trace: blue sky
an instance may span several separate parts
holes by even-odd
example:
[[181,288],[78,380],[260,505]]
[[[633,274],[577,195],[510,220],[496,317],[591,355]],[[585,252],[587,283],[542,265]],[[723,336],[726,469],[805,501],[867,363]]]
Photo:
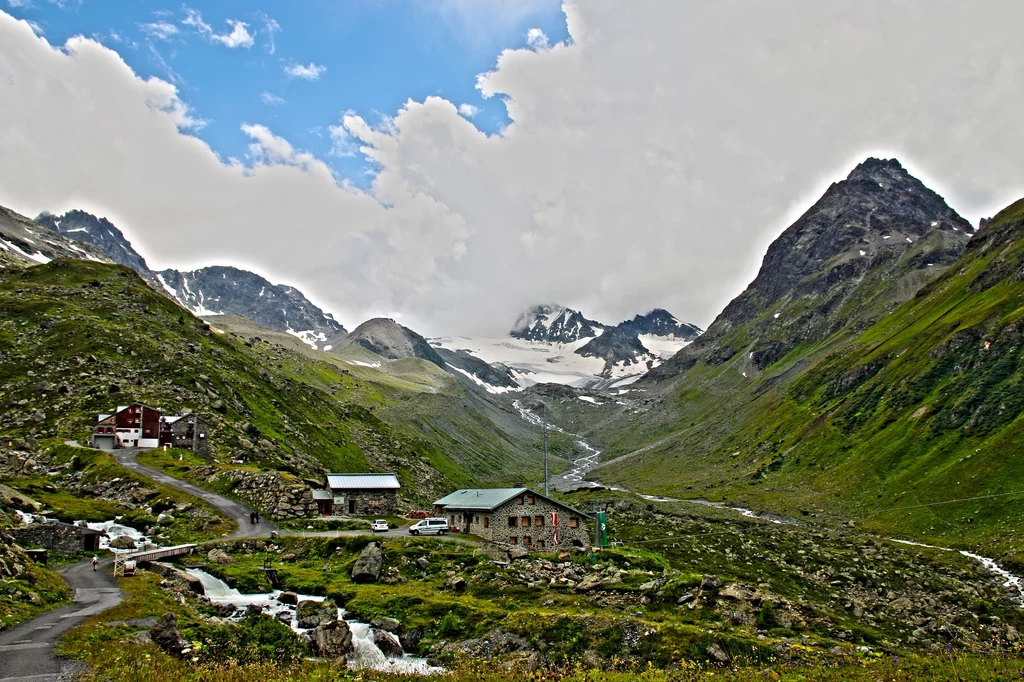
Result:
[[[406,101],[438,95],[458,105],[466,103],[480,110],[471,118],[480,130],[493,134],[509,123],[500,98],[485,100],[475,88],[477,74],[493,69],[502,49],[526,46],[529,29],[540,28],[552,43],[567,39],[566,21],[558,1],[536,0],[502,6],[473,0],[403,1],[365,0],[313,0],[300,2],[202,1],[181,3],[134,0],[0,0],[11,15],[34,22],[52,45],[61,45],[74,34],[92,37],[117,52],[141,78],[153,76],[175,83],[181,97],[206,124],[196,134],[222,156],[243,159],[251,139],[240,130],[241,124],[264,124],[297,148],[313,152],[355,185],[365,187],[371,179],[369,166],[355,148],[336,149],[327,128],[338,123],[342,112],[353,111],[373,125],[396,113]],[[315,79],[287,75],[286,68],[298,65],[319,73]],[[229,39],[237,21],[246,24],[233,45]]]

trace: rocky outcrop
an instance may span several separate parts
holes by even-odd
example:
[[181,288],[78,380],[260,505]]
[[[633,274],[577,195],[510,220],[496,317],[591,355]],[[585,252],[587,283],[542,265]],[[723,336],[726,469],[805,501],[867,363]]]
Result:
[[177,592],[183,592],[185,591],[201,595],[206,593],[201,580],[197,577],[186,572],[172,565],[160,562],[149,562],[148,566],[148,570],[161,576],[164,578],[164,586]]
[[330,623],[318,626],[309,632],[311,650],[314,655],[327,658],[340,658],[352,651],[352,634],[348,624],[340,620],[336,620]]
[[167,612],[159,619],[157,623],[150,631],[149,635],[152,642],[169,655],[180,658],[190,650],[190,645],[183,638],[178,627],[176,616],[172,612]]
[[306,600],[298,603],[296,611],[297,627],[304,629],[310,629],[318,627],[322,625],[326,625],[338,619],[338,609],[336,604],[332,600],[327,600],[320,602],[310,600]]
[[211,563],[224,565],[234,563],[235,560],[222,549],[216,548],[209,551],[207,555],[207,560]]
[[199,477],[212,487],[221,487],[226,484],[234,496],[252,508],[273,519],[306,518],[315,515],[317,509],[310,488],[302,482],[284,479],[278,472],[261,473],[234,469],[222,469],[215,467],[199,467],[194,470],[194,475]]
[[355,583],[369,583],[376,582],[379,578],[383,565],[383,553],[381,547],[372,541],[362,552],[352,568],[352,578]]

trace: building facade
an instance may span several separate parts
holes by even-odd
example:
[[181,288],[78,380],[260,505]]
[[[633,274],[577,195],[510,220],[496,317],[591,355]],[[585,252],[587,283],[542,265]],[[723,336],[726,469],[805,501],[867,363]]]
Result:
[[128,406],[119,406],[113,414],[99,416],[98,422],[94,427],[92,442],[93,447],[106,450],[122,448],[154,448],[159,446],[161,412],[159,410],[139,403]]
[[346,515],[378,515],[393,514],[397,506],[397,492],[401,487],[395,474],[363,473],[351,473],[347,474],[333,473],[327,475],[324,490],[313,490],[313,498],[317,505],[319,514],[323,516]]
[[179,416],[162,416],[160,422],[159,445],[188,450],[204,458],[209,458],[210,448],[208,436],[209,430],[209,424],[203,419],[193,414],[187,414]]
[[506,543],[539,550],[552,550],[562,548],[590,546],[591,538],[588,523],[590,516],[527,488],[504,488],[500,489],[466,489],[457,491],[435,502],[434,515],[448,519],[450,528],[476,535],[488,541]]
[[161,410],[139,403],[128,406],[119,406],[113,414],[101,414],[93,431],[92,446],[99,449],[112,450],[123,448],[153,448],[164,446],[190,450],[204,457],[209,456],[209,424],[203,419],[193,414],[174,416],[163,415]]

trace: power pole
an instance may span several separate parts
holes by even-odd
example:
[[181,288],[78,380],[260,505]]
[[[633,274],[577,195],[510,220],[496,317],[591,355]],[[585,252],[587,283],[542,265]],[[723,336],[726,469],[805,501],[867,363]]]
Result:
[[549,475],[548,452],[548,436],[547,427],[545,423],[543,432],[544,440],[544,493],[546,497],[549,496]]

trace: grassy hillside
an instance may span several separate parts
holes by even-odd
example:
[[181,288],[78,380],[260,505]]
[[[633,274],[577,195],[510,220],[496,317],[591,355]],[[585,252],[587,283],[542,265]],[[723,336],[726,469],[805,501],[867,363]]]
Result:
[[823,520],[855,520],[883,532],[1008,554],[1002,558],[1021,566],[1024,546],[1016,534],[1024,525],[1018,492],[1024,491],[1024,462],[1021,455],[1024,403],[1021,363],[1024,358],[1024,201],[1005,209],[970,242],[962,258],[905,304],[857,334],[845,329],[819,342],[797,347],[759,371],[747,353],[736,353],[723,362],[696,361],[680,375],[642,389],[649,403],[625,418],[620,407],[607,428],[598,432],[610,447],[609,464],[596,472],[597,477],[657,493],[722,500]]
[[478,482],[539,478],[541,466],[536,444],[529,444],[529,430],[513,442],[491,420],[505,413],[497,405],[472,403],[459,383],[421,366],[395,368],[394,376],[346,362],[344,357],[321,353],[316,357],[260,339],[217,331],[151,289],[128,268],[84,261],[58,260],[45,265],[0,271],[0,386],[4,401],[0,410],[0,434],[52,444],[68,439],[87,441],[97,414],[111,412],[117,405],[140,401],[172,412],[191,409],[212,421],[211,443],[220,462],[243,456],[250,465],[287,471],[304,478],[319,478],[323,471],[395,470],[409,492],[446,493],[453,487]]

